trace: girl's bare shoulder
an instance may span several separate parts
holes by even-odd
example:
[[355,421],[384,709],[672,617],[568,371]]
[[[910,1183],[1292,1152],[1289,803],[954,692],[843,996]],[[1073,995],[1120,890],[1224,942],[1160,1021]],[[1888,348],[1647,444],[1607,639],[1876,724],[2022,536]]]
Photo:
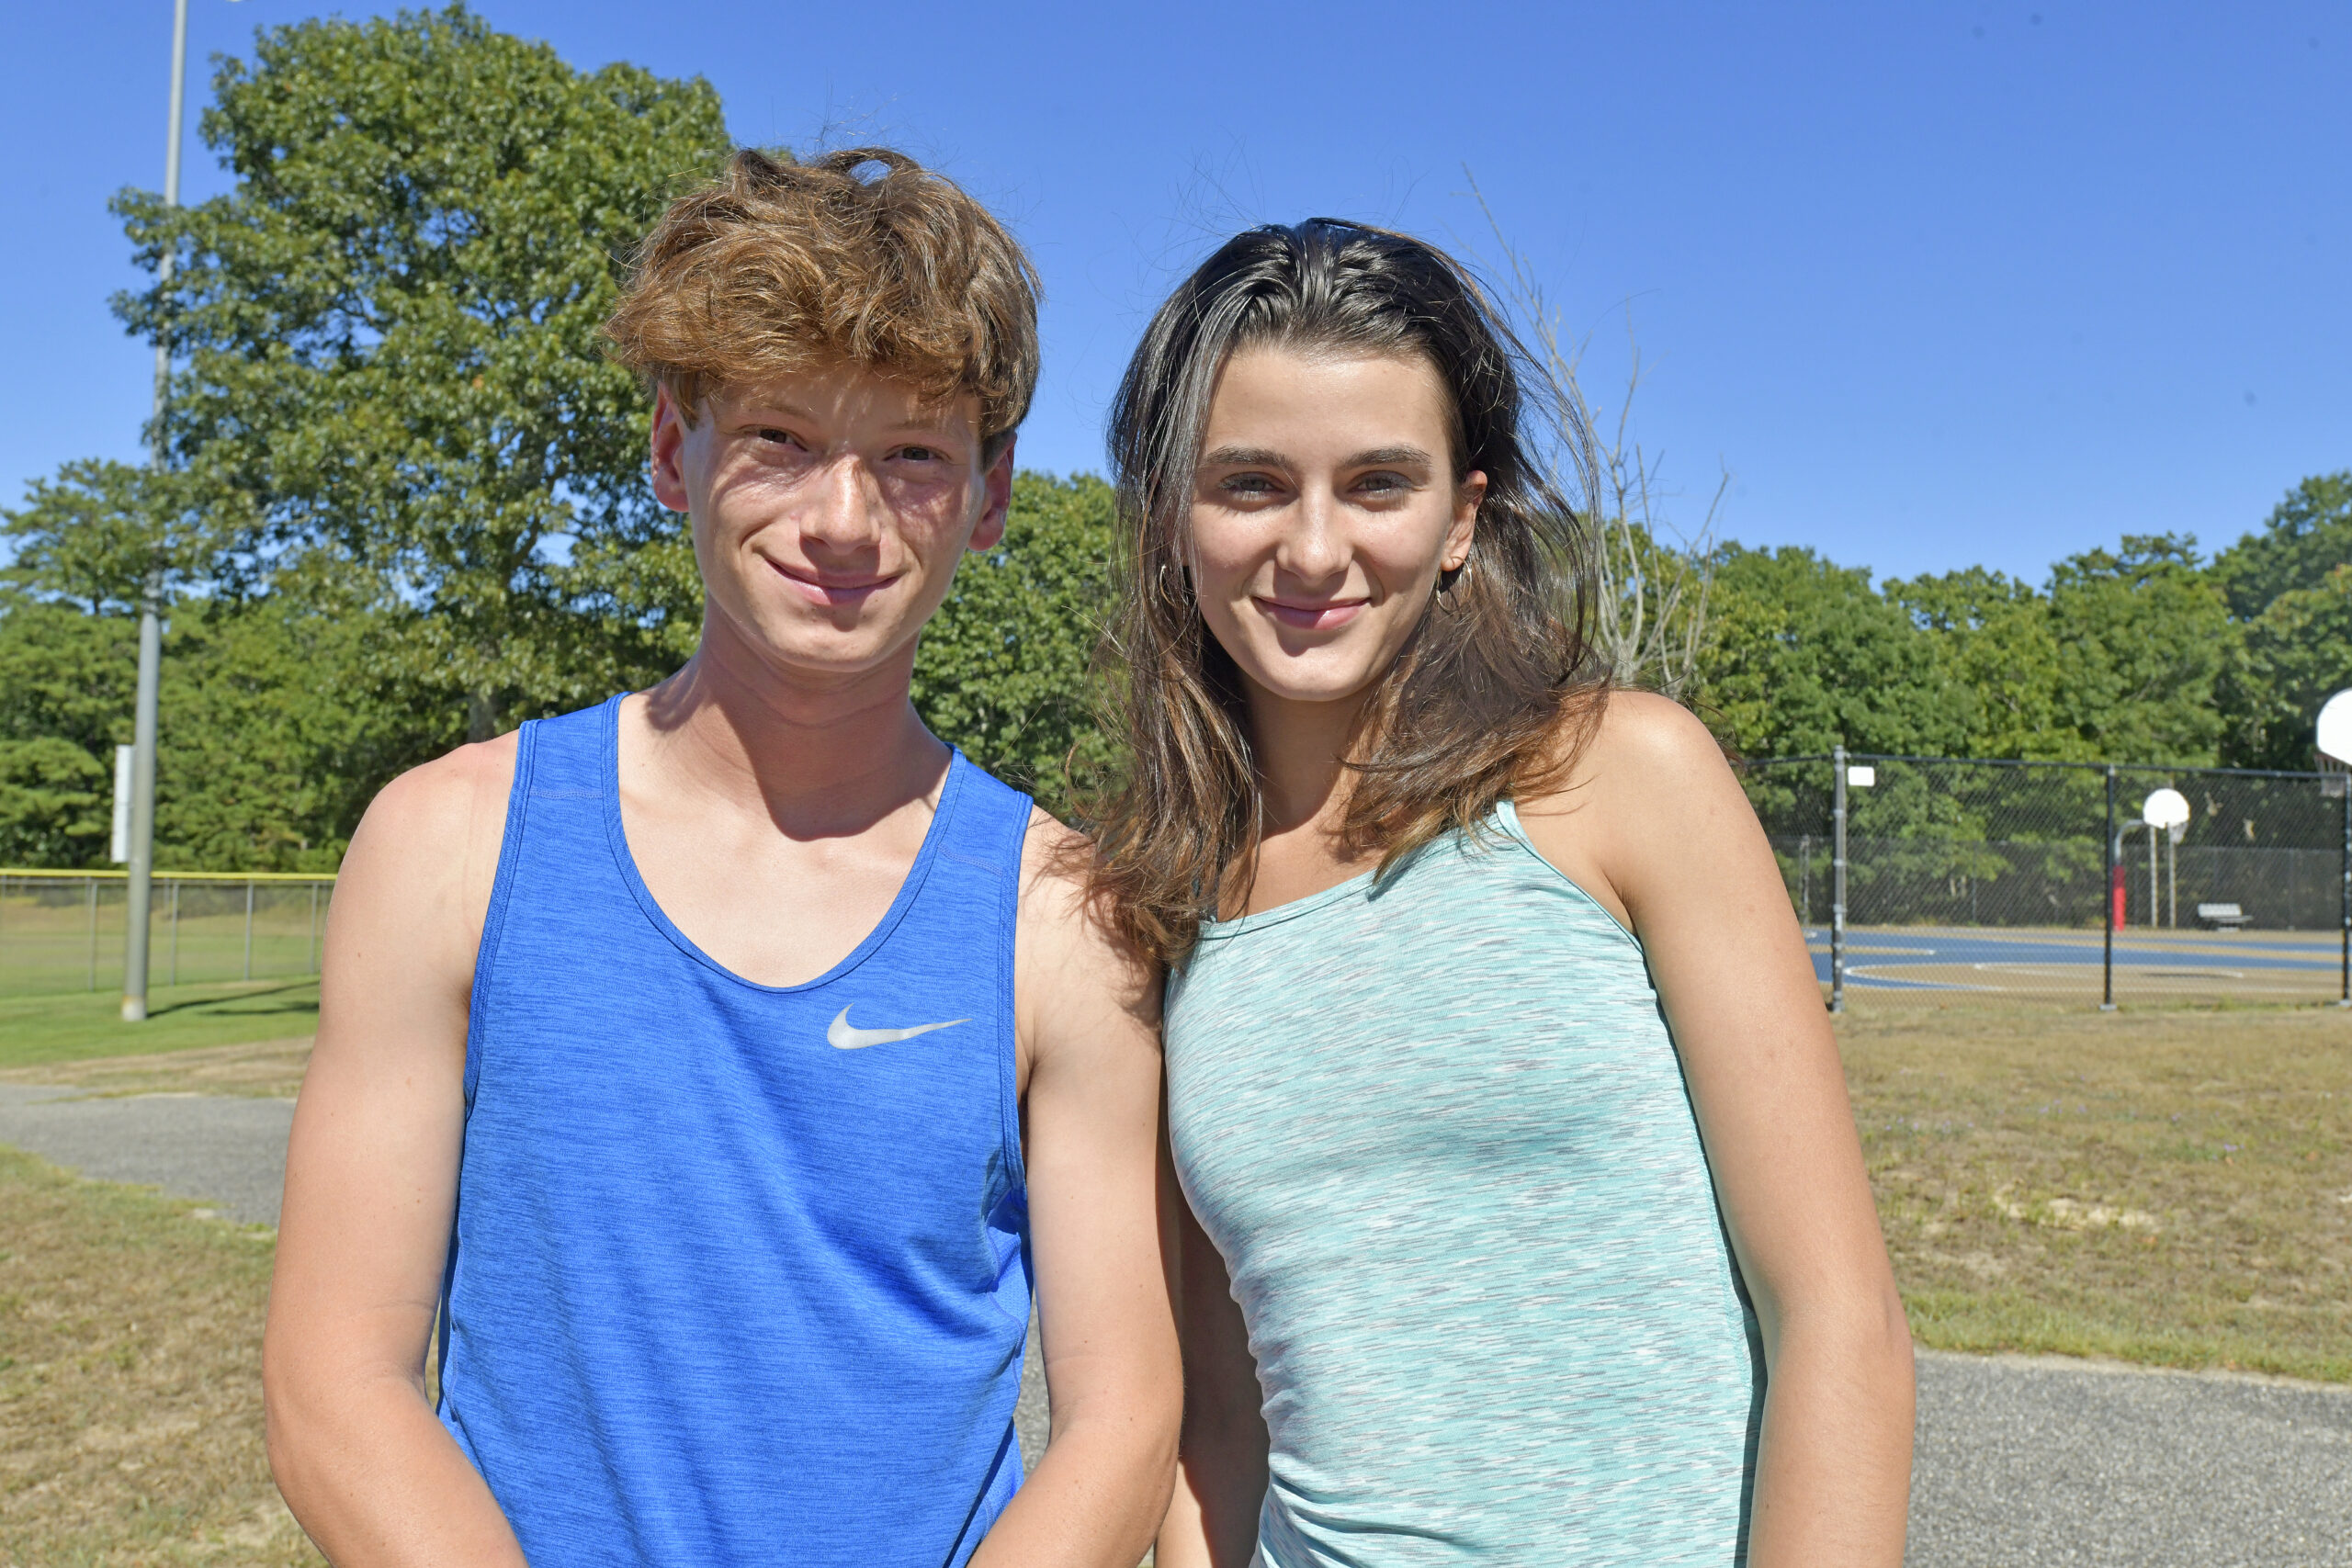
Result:
[[1522,794],[1516,803],[1521,816],[1562,816],[1588,810],[1605,815],[1667,805],[1668,798],[1737,786],[1722,747],[1702,720],[1677,701],[1650,692],[1619,691],[1609,694],[1596,719],[1581,716],[1564,722],[1555,739],[1556,757],[1566,763],[1541,789]]

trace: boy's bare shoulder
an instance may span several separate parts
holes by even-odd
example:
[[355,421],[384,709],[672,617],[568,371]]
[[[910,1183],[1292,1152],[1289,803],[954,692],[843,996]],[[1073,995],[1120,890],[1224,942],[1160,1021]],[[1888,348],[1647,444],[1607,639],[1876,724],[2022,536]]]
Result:
[[1093,844],[1087,836],[1057,819],[1041,807],[1033,807],[1020,870],[1019,937],[1023,951],[1070,984],[1099,987],[1126,1008],[1156,1010],[1159,979],[1152,966],[1132,955],[1115,935],[1089,884]]
[[501,834],[519,750],[517,732],[486,741],[468,744],[397,775],[374,796],[353,843],[356,851],[361,837],[416,845],[450,845],[455,837],[471,838],[485,816],[495,818]]
[[519,747],[513,733],[489,741],[469,744],[400,774],[377,794],[354,835],[339,876],[339,901],[361,900],[400,922],[454,920],[458,932],[479,930],[494,883]]

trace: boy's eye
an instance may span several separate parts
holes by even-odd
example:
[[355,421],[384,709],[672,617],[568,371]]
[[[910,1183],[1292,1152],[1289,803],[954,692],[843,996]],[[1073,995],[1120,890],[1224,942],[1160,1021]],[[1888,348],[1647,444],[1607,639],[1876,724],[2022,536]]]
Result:
[[778,427],[761,427],[754,432],[755,438],[763,443],[779,444],[797,444],[797,438],[789,432]]
[[911,461],[925,462],[934,460],[939,455],[934,448],[919,446],[911,446],[901,449],[901,457]]

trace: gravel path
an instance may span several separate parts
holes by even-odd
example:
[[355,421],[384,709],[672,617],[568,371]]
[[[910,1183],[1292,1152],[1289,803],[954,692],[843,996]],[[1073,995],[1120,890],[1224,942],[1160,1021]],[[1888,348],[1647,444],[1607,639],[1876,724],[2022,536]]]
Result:
[[283,1168],[293,1108],[292,1100],[165,1094],[96,1099],[74,1098],[75,1089],[0,1083],[0,1144],[13,1145],[91,1178],[161,1188],[173,1196],[212,1201],[239,1223],[275,1224],[278,1222]]
[[[1907,1568],[2040,1568],[2043,1565],[2133,1564],[2135,1568],[2352,1568],[2352,1391],[2213,1374],[2166,1373],[2051,1358],[1980,1358],[1926,1352],[1919,1355],[1920,1412]],[[86,1100],[73,1089],[0,1083],[0,1139],[94,1178],[160,1187],[176,1196],[213,1201],[240,1222],[276,1224],[290,1100],[167,1094]],[[1046,1436],[1046,1402],[1033,1337],[1017,1422],[1025,1453],[1033,1461]]]

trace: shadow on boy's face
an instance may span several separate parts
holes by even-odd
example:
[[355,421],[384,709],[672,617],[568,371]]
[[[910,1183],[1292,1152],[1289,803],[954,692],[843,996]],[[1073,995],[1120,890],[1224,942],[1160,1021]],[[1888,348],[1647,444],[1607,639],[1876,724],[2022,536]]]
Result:
[[704,648],[722,640],[785,672],[827,679],[853,678],[911,663],[915,637],[946,594],[962,552],[991,547],[1002,536],[1012,467],[1011,446],[984,468],[976,398],[930,402],[904,383],[863,367],[838,365],[770,384],[715,393],[690,425],[666,390],[658,400],[651,442],[654,491],[665,507],[688,513],[707,600]]

